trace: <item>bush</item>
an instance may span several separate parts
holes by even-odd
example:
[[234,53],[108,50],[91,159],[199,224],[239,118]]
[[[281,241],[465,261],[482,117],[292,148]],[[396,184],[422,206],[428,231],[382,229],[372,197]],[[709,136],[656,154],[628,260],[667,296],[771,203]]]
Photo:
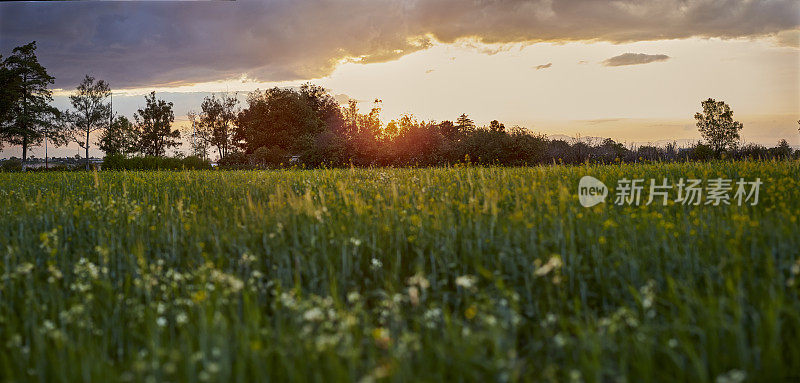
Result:
[[11,158],[11,159],[3,161],[2,165],[0,165],[0,169],[4,172],[21,172],[23,168],[22,163],[19,159],[15,158]]
[[269,148],[265,147],[258,148],[250,157],[250,164],[257,167],[264,168],[277,168],[289,163],[289,156],[288,152],[277,146],[273,146]]
[[715,156],[714,150],[708,145],[699,142],[694,146],[692,148],[689,157],[691,160],[700,161],[707,161],[713,159]]
[[178,170],[211,169],[210,162],[195,156],[186,157],[184,159],[172,157],[159,157],[149,156],[128,158],[122,155],[117,154],[113,155],[109,155],[104,158],[103,167],[104,170]]
[[230,153],[224,157],[217,161],[219,168],[224,169],[244,169],[249,168],[249,161],[248,157],[245,153],[239,152]]
[[211,169],[212,167],[210,161],[204,160],[197,156],[190,156],[182,159],[183,168],[189,170],[196,170]]

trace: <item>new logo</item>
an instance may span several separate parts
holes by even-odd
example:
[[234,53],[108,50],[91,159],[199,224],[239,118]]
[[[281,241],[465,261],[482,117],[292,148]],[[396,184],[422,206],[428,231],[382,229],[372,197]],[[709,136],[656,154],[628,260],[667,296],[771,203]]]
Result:
[[580,179],[578,188],[579,200],[580,204],[585,207],[591,207],[603,202],[605,202],[605,200],[608,195],[608,189],[603,182],[591,176],[585,176]]

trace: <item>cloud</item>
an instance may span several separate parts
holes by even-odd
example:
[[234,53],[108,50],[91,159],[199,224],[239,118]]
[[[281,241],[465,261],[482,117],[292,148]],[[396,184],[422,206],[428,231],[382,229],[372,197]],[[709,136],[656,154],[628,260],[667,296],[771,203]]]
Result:
[[88,72],[107,80],[116,88],[139,86],[177,85],[239,77],[243,74],[261,81],[287,81],[319,78],[329,74],[343,61],[367,63],[389,61],[429,47],[434,41],[465,44],[496,44],[501,47],[480,48],[487,53],[503,51],[503,44],[576,41],[604,41],[616,43],[650,40],[685,38],[697,36],[725,38],[771,36],[800,27],[800,2],[793,0],[666,0],[655,2],[635,0],[515,0],[493,1],[434,0],[279,0],[267,1],[239,0],[227,2],[0,2],[0,53],[7,55],[13,47],[34,40],[38,41],[40,60],[57,79],[57,86],[71,88]]
[[538,70],[550,68],[552,65],[552,63],[548,63],[546,64],[535,66],[535,69]]
[[606,66],[620,66],[644,64],[668,60],[670,57],[662,54],[654,55],[639,53],[627,53],[612,57],[603,61],[602,64]]
[[776,34],[775,38],[778,45],[783,46],[796,48],[800,48],[800,29],[783,31]]

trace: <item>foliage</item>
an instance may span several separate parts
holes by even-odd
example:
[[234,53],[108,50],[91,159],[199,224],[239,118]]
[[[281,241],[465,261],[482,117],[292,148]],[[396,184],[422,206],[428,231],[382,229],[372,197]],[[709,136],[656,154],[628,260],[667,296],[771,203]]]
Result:
[[237,112],[236,107],[238,103],[236,96],[231,96],[225,93],[218,98],[214,94],[204,99],[201,105],[201,112],[198,116],[190,115],[193,124],[195,137],[192,138],[201,141],[198,145],[210,147],[216,147],[219,158],[224,158],[230,151],[234,149],[234,123],[237,116]]
[[145,96],[146,105],[144,109],[139,109],[134,116],[135,123],[139,138],[139,152],[147,156],[162,157],[166,155],[167,149],[177,147],[181,145],[180,138],[180,131],[171,129],[172,123],[174,122],[173,103],[157,99],[154,91]]
[[241,147],[249,155],[259,148],[277,146],[286,151],[301,149],[301,144],[305,136],[314,136],[324,131],[324,123],[315,113],[313,106],[304,95],[292,89],[281,89],[276,87],[262,92],[257,90],[249,94],[247,98],[247,107],[240,112],[238,116],[235,134],[235,141],[240,143]]
[[704,112],[695,113],[696,124],[701,134],[717,155],[720,155],[723,151],[735,149],[740,139],[739,131],[744,127],[740,122],[733,120],[733,112],[729,106],[724,101],[719,101],[709,98],[701,103]]
[[250,156],[251,160],[255,166],[263,168],[276,168],[289,163],[289,157],[288,152],[277,146],[274,146],[270,148],[263,147],[259,148]]
[[4,172],[20,172],[23,170],[22,161],[15,158],[10,158],[12,159],[4,160],[0,165],[0,170]]
[[127,155],[131,155],[137,153],[139,149],[139,142],[138,131],[131,121],[124,116],[116,116],[110,126],[101,133],[98,144],[100,149],[108,155],[120,154]]
[[104,102],[111,95],[110,86],[103,80],[97,80],[96,82],[94,77],[86,75],[83,81],[77,86],[75,94],[69,96],[70,102],[73,109],[65,113],[67,120],[71,127],[71,134],[73,138],[85,151],[86,169],[88,170],[90,165],[89,161],[90,135],[94,132],[106,128],[109,124],[111,116],[111,105]]
[[104,158],[103,165],[103,170],[194,170],[211,169],[210,161],[201,159],[195,156],[191,156],[183,158],[147,156],[139,157],[127,157],[121,154],[108,155]]
[[[749,162],[671,163],[503,168],[353,169],[272,171],[128,172],[0,174],[0,240],[1,244],[0,373],[8,381],[482,381],[678,381],[707,382],[739,380],[782,381],[798,375],[800,363],[800,215],[800,162]],[[610,185],[621,178],[760,178],[764,181],[758,206],[618,206],[603,204],[587,210],[579,205],[575,186],[583,175],[591,175]]]
[[22,146],[23,162],[27,159],[28,148],[40,144],[45,136],[45,131],[55,135],[55,128],[61,125],[53,125],[54,116],[58,114],[57,110],[48,103],[52,101],[52,91],[47,87],[54,83],[54,79],[39,62],[35,53],[36,41],[14,48],[11,55],[4,60],[0,72],[0,82],[2,82],[2,91],[0,91],[0,141]]

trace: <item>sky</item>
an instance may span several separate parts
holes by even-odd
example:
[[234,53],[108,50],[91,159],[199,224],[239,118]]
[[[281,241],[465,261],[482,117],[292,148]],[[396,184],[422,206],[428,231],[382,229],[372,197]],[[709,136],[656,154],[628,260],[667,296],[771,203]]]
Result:
[[[494,119],[551,136],[610,137],[620,142],[637,143],[699,140],[693,117],[705,98],[727,101],[743,124],[742,141],[774,146],[782,138],[800,147],[800,1],[792,0],[536,0],[290,0],[258,1],[241,0],[196,2],[152,1],[0,2],[0,54],[8,55],[13,47],[37,40],[39,60],[56,79],[55,105],[66,108],[66,98],[86,73],[108,81],[114,90],[114,112],[131,117],[151,89],[175,105],[176,125],[186,127],[186,112],[195,109],[209,92],[237,92],[243,100],[246,91],[311,82],[326,87],[340,99],[355,98],[364,111],[372,107],[372,101],[380,98],[384,122],[408,112],[424,120],[453,120],[465,112],[481,126]],[[77,145],[52,152],[56,155],[77,155]],[[17,155],[18,148],[6,147],[0,157]]]

